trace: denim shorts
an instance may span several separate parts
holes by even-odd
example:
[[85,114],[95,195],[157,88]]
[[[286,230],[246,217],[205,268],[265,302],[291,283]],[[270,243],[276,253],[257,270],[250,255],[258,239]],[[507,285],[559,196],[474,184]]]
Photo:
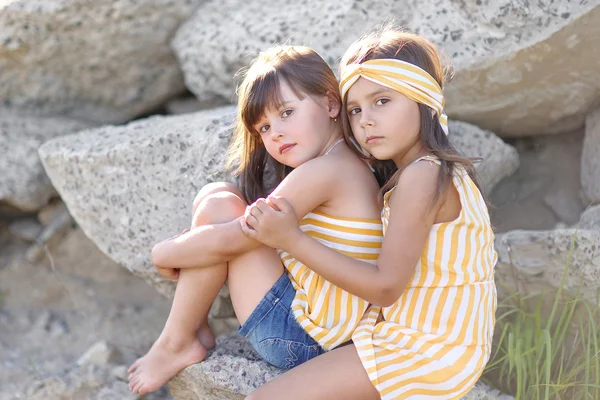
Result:
[[325,352],[321,346],[307,333],[297,321],[290,308],[296,292],[286,272],[283,274],[259,303],[243,326],[239,328],[238,332],[247,338],[252,346],[265,361],[277,367],[288,370],[297,366]]

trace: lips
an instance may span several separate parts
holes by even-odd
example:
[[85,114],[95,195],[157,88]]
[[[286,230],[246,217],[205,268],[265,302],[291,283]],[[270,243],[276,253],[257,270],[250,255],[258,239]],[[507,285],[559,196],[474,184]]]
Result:
[[366,138],[366,144],[372,144],[383,138],[384,137],[374,136],[370,136]]
[[285,153],[295,146],[295,144],[285,144],[281,146],[280,145],[279,150],[280,154],[284,154]]

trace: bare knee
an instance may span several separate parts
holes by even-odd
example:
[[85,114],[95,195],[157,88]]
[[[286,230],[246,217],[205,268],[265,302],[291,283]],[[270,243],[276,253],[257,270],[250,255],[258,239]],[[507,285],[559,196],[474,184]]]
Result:
[[239,189],[233,184],[228,182],[214,182],[206,185],[202,187],[202,188],[196,196],[193,203],[192,215],[194,215],[200,203],[207,197],[213,194],[221,192],[230,192],[236,195],[241,198],[243,198],[243,196]]
[[225,191],[220,191],[204,197],[195,210],[192,222],[192,227],[195,227],[208,224],[223,223],[231,221],[244,214],[246,204],[243,199],[231,192]]

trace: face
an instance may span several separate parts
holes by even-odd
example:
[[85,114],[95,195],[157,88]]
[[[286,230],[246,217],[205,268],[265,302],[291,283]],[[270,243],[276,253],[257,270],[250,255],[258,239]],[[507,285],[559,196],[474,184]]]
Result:
[[339,106],[333,111],[329,100],[326,96],[313,96],[305,95],[303,99],[299,98],[286,82],[282,81],[280,86],[283,103],[280,108],[269,107],[262,118],[253,127],[259,135],[268,153],[280,163],[295,168],[307,161],[321,155],[324,151],[334,132],[332,121],[339,111]]
[[346,110],[352,131],[359,145],[374,157],[380,160],[393,160],[399,167],[406,156],[420,149],[420,115],[418,104],[397,91],[388,88],[361,77],[349,90],[347,96]]

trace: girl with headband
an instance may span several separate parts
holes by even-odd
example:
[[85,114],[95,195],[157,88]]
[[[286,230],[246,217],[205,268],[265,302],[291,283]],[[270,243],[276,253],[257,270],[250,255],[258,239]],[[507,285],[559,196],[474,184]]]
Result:
[[172,307],[163,331],[148,353],[133,364],[129,371],[130,389],[140,394],[156,390],[182,369],[205,358],[207,350],[215,346],[214,336],[206,324],[209,310],[222,285],[227,282],[240,329],[263,359],[280,368],[289,369],[351,340],[352,334],[369,306],[366,301],[335,286],[287,254],[275,251],[244,235],[240,223],[247,203],[267,194],[263,178],[268,163],[274,166],[278,185],[273,193],[287,198],[294,208],[296,222],[300,221],[303,231],[331,248],[368,263],[374,263],[380,251],[382,239],[382,225],[379,219],[380,208],[376,202],[379,186],[369,167],[345,144],[340,117],[341,101],[336,77],[325,61],[310,48],[299,46],[282,46],[263,51],[248,70],[238,92],[238,115],[230,155],[232,161],[239,165],[240,190],[230,184],[212,184],[203,188],[197,197],[191,231],[156,245],[152,251],[153,261],[164,277],[179,278]]
[[443,77],[440,59],[434,46],[422,37],[388,29],[358,40],[348,49],[341,62],[341,91],[344,111],[342,115],[347,143],[357,143],[376,170],[384,174],[382,222],[384,227],[384,242],[377,264],[368,264],[334,252],[301,232],[294,218],[294,207],[282,198],[269,198],[270,208],[260,200],[247,210],[244,231],[250,237],[277,248],[308,266],[325,279],[372,304],[353,334],[353,343],[320,356],[270,382],[252,394],[251,399],[426,399],[460,399],[474,386],[489,359],[495,320],[496,296],[494,269],[497,257],[493,244],[494,237],[485,200],[478,185],[472,161],[460,156],[448,139],[447,119],[444,114]]

